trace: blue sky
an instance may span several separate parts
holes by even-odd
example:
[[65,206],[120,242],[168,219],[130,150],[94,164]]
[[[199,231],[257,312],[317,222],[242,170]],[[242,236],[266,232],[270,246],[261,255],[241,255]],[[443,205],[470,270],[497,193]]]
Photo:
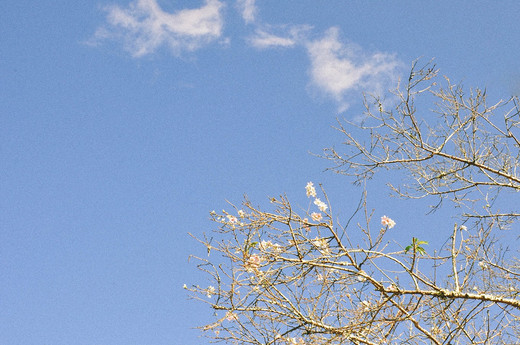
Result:
[[[519,2],[387,1],[223,1],[112,0],[91,2],[8,0],[3,3],[0,25],[0,160],[0,344],[207,344],[193,328],[209,318],[211,312],[203,305],[187,300],[183,283],[205,283],[187,256],[204,252],[188,234],[202,235],[212,229],[207,212],[226,208],[226,199],[239,204],[244,193],[261,205],[268,197],[285,193],[296,202],[305,202],[304,188],[307,181],[322,182],[333,200],[337,217],[349,215],[361,192],[346,179],[323,171],[330,164],[309,154],[340,143],[342,138],[331,128],[337,116],[352,119],[361,114],[361,92],[382,92],[392,87],[417,57],[434,58],[442,73],[469,86],[486,87],[492,100],[520,93]],[[385,191],[375,189],[373,208],[396,219],[401,233],[409,236],[413,229],[427,235],[429,231],[420,206],[387,198]]]

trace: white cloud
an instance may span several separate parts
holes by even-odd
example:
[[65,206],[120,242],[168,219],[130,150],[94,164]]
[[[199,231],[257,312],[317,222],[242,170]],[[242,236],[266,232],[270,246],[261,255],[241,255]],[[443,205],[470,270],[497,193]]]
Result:
[[[312,27],[308,25],[269,25],[258,20],[256,0],[236,0],[237,8],[246,24],[253,24],[253,34],[247,38],[249,44],[258,49],[263,49],[279,47],[288,48],[303,47],[308,54],[311,64],[309,70],[310,84],[316,91],[335,100],[341,113],[349,107],[348,101],[353,92],[384,93],[387,88],[395,86],[401,64],[394,55],[385,53],[368,53],[356,44],[340,42],[338,28],[331,28],[319,39],[312,38]],[[95,44],[107,39],[122,41],[126,50],[135,57],[139,57],[151,54],[161,47],[168,47],[175,56],[187,51],[193,51],[216,40],[222,44],[229,44],[229,38],[222,38],[224,0],[204,0],[202,7],[191,9],[182,9],[172,13],[164,12],[155,0],[135,0],[126,7],[114,5],[107,7],[107,23],[96,31],[95,37],[89,42]]]
[[312,79],[312,84],[327,95],[333,97],[339,105],[339,112],[346,110],[349,106],[347,98],[350,91],[362,91],[372,93],[380,93],[386,91],[385,88],[394,86],[397,81],[400,63],[394,55],[383,53],[368,54],[355,44],[345,44],[339,41],[339,30],[335,28],[330,28],[322,39],[308,42],[306,46],[311,62],[310,74]]
[[287,37],[283,37],[272,34],[262,30],[257,29],[254,36],[249,39],[249,41],[254,47],[259,48],[266,48],[278,46],[279,47],[289,47],[294,46],[296,42],[293,38]]
[[242,17],[247,24],[255,22],[257,13],[257,8],[255,4],[255,0],[238,0],[237,3],[242,15]]
[[[304,25],[294,26],[279,26],[277,27],[264,25],[262,28],[257,28],[254,35],[249,38],[250,45],[260,49],[274,47],[292,47],[297,44],[302,43],[306,34],[312,27]],[[280,31],[276,34],[272,33],[272,31]]]
[[107,25],[98,29],[95,35],[94,41],[106,39],[122,39],[125,47],[134,57],[140,57],[154,52],[163,45],[168,46],[176,56],[183,51],[192,51],[218,39],[222,33],[223,21],[221,11],[224,5],[218,0],[206,0],[202,7],[194,9],[185,9],[172,13],[164,12],[155,0],[136,0],[125,9],[115,5],[107,7]]

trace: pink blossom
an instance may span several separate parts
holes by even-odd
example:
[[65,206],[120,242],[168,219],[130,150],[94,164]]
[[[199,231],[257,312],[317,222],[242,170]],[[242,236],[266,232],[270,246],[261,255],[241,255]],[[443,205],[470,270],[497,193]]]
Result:
[[248,259],[244,267],[245,267],[248,272],[251,272],[257,270],[260,266],[260,265],[263,260],[264,259],[255,254],[252,254]]
[[311,219],[315,221],[320,221],[322,218],[322,214],[320,213],[313,212],[311,215]]
[[385,215],[382,217],[381,218],[381,223],[383,226],[387,226],[389,229],[393,228],[396,224],[396,222],[390,218]]
[[227,321],[233,321],[237,320],[237,315],[230,311],[227,312],[225,317]]
[[390,284],[390,285],[386,287],[386,290],[392,292],[398,291],[397,290],[397,289],[395,285],[394,284]]
[[238,220],[235,216],[231,215],[227,215],[228,221],[229,223],[234,224],[238,222]]

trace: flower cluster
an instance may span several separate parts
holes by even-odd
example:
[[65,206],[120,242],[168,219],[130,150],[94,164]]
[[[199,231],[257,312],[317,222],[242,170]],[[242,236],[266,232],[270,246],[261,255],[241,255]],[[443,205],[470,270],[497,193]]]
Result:
[[316,237],[313,241],[312,239],[312,244],[319,250],[322,255],[327,256],[331,254],[329,244],[325,238],[320,238]]
[[214,293],[215,295],[215,289],[214,287],[210,285],[206,290],[206,294],[208,298],[211,298]]
[[[321,212],[325,212],[328,208],[327,204],[322,201],[318,198],[316,196],[316,191],[314,186],[312,182],[308,182],[305,188],[307,197],[314,197],[315,199],[313,203],[316,205]],[[322,217],[323,217],[321,213],[317,212],[313,212],[312,214],[311,212],[311,218],[312,220],[317,222],[321,221]]]
[[234,313],[232,311],[228,311],[226,314],[225,319],[228,321],[233,321],[238,320],[238,316]]
[[314,202],[314,204],[321,210],[319,211],[325,212],[327,210],[328,206],[318,198],[316,198]]
[[222,211],[223,215],[219,215],[214,210],[210,212],[210,214],[213,218],[215,220],[225,225],[227,225],[234,228],[236,226],[242,226],[246,225],[243,222],[239,221],[239,217],[240,218],[242,219],[246,217],[246,213],[242,210],[238,210],[238,217],[234,216],[235,215],[230,214],[224,210]]
[[390,218],[385,215],[382,217],[381,218],[381,224],[384,226],[389,228],[389,229],[393,228],[396,224],[396,222]]
[[303,338],[297,338],[299,339],[292,337],[294,338],[287,338],[287,344],[294,345],[305,345],[305,340],[304,342]]
[[253,272],[257,271],[263,261],[263,258],[256,254],[250,255],[244,266],[245,270],[249,272]]
[[312,213],[311,214],[311,218],[312,220],[317,222],[321,221],[322,217],[322,214],[320,213],[314,212]]
[[259,245],[259,249],[262,251],[267,252],[279,253],[282,251],[282,247],[279,244],[275,243],[274,244],[270,241],[268,241],[262,240]]
[[316,197],[316,192],[315,187],[314,187],[312,182],[308,182],[306,186],[306,193],[307,197]]
[[233,224],[239,223],[238,222],[238,221],[237,217],[236,217],[232,215],[229,214],[226,216],[228,220],[228,223]]
[[391,284],[385,288],[387,289],[386,290],[391,292],[395,292],[398,291],[398,290],[395,284]]

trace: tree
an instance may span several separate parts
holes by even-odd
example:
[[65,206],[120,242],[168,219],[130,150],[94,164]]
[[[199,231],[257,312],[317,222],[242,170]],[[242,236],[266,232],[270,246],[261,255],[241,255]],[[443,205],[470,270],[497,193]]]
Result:
[[[240,208],[232,205],[233,212],[211,213],[211,218],[218,226],[217,241],[198,239],[208,250],[208,257],[197,257],[199,268],[209,274],[214,283],[208,287],[185,286],[194,298],[208,303],[215,312],[215,322],[202,327],[210,338],[232,344],[509,344],[520,340],[520,266],[517,249],[508,247],[502,236],[520,217],[519,202],[511,203],[520,191],[520,177],[517,171],[520,160],[520,111],[517,97],[488,106],[485,91],[473,89],[467,96],[462,86],[452,84],[447,78],[440,84],[437,70],[430,64],[420,67],[414,62],[408,80],[396,89],[392,106],[377,97],[365,97],[365,118],[357,123],[339,122],[338,130],[346,137],[342,149],[327,148],[322,156],[334,163],[330,170],[349,176],[365,189],[359,205],[344,225],[333,219],[328,198],[323,188],[318,193],[311,181],[306,187],[307,197],[315,200],[307,211],[296,211],[286,196],[271,199],[272,210],[264,211],[246,199]],[[423,240],[413,237],[405,245],[392,241],[392,228],[397,224],[385,215],[379,221],[367,205],[367,193],[370,189],[370,178],[390,170],[402,171],[404,182],[389,185],[391,192],[403,198],[431,198],[431,218],[445,202],[450,202],[458,212],[444,246],[434,250]],[[423,111],[433,105],[434,111]]]

